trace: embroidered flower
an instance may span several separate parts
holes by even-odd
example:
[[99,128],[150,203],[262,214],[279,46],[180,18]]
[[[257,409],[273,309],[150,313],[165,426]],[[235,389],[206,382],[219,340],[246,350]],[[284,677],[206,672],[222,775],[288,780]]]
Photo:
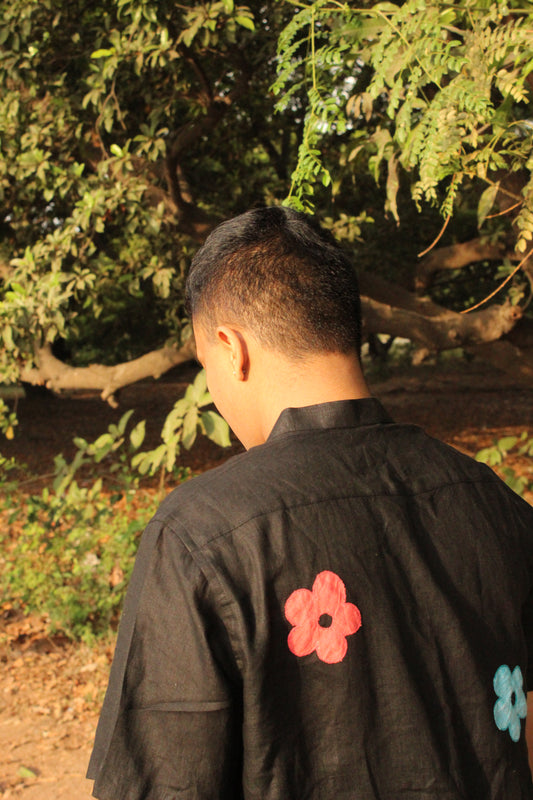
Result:
[[341,579],[332,571],[323,571],[316,576],[312,591],[305,588],[296,590],[290,595],[285,604],[285,617],[294,626],[288,636],[288,645],[291,652],[300,657],[311,654],[315,649],[319,659],[328,664],[342,662],[347,650],[346,637],[356,632],[361,627],[361,615],[357,606],[346,601],[346,588]]
[[498,729],[504,731],[508,729],[512,740],[517,742],[520,737],[521,719],[525,719],[527,712],[527,703],[523,688],[523,677],[520,667],[516,666],[512,673],[508,665],[501,665],[496,672],[493,680],[494,690],[499,697],[494,706],[494,718]]

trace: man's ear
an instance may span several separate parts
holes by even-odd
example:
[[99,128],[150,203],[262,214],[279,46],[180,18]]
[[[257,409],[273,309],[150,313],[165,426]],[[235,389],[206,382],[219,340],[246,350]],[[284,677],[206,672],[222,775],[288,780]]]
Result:
[[245,334],[241,331],[230,326],[222,325],[217,327],[215,334],[219,343],[223,347],[223,351],[227,356],[232,375],[238,380],[242,381],[246,380],[249,373],[249,351]]

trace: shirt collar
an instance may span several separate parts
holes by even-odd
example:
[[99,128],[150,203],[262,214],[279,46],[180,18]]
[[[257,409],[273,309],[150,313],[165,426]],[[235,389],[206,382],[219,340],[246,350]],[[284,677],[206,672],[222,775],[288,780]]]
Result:
[[295,408],[287,408],[281,413],[268,438],[270,440],[286,433],[299,430],[353,427],[358,427],[393,422],[379,401],[373,397],[354,400],[343,400],[314,405]]

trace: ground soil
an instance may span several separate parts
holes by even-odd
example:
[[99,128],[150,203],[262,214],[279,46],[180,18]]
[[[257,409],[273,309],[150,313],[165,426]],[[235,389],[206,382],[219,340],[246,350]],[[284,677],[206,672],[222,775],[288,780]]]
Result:
[[[48,635],[42,618],[25,616],[4,605],[0,624],[0,799],[19,798],[26,800],[89,800],[92,785],[84,778],[99,709],[103,697],[114,644],[113,636],[93,647],[72,643],[61,637]],[[528,430],[533,435],[533,389],[518,388],[507,378],[490,371],[481,364],[455,363],[421,367],[414,370],[375,372],[370,385],[396,421],[413,422],[466,453],[473,454],[499,437]],[[135,408],[135,419],[148,419],[148,446],[156,445],[163,420],[193,374],[193,366],[178,369],[163,382],[140,384],[122,391],[119,410],[106,406],[96,395],[61,397],[34,391],[18,402],[19,427],[16,438],[1,448],[4,456],[14,456],[28,466],[19,476],[26,491],[34,491],[50,480],[54,456],[61,451],[69,458],[73,453],[72,437],[76,435],[92,441],[129,408]],[[197,443],[191,452],[184,455],[185,464],[198,471],[214,466],[241,448],[237,443],[225,453],[205,440]],[[519,474],[531,470],[531,464],[522,458],[511,462]]]

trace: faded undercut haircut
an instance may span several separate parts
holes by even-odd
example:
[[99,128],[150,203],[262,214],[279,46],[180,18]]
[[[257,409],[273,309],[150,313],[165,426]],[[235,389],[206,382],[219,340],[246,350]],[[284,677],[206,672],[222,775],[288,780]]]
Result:
[[238,324],[250,331],[261,344],[293,358],[300,358],[312,353],[323,352],[359,353],[361,333],[360,299],[356,276],[352,263],[329,232],[321,228],[315,217],[283,207],[270,207],[252,210],[220,224],[210,235],[193,259],[186,286],[186,300],[189,313],[208,335],[219,324]]

